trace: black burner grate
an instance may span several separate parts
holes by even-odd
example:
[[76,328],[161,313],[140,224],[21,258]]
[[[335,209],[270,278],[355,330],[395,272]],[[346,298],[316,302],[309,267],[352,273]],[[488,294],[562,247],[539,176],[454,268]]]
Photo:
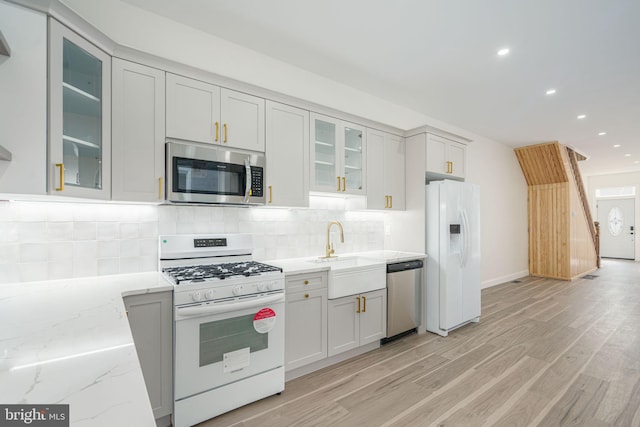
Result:
[[192,282],[201,282],[210,279],[218,279],[223,280],[228,277],[235,276],[253,276],[269,272],[282,272],[281,268],[253,261],[226,263],[202,265],[164,268],[163,272],[173,278],[176,284],[187,281]]

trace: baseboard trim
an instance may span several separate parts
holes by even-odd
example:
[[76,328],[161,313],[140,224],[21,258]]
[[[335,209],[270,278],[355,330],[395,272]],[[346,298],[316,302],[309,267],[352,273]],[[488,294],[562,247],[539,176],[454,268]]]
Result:
[[481,289],[487,288],[508,282],[522,277],[529,276],[529,270],[527,269],[507,275],[488,280],[481,282]]

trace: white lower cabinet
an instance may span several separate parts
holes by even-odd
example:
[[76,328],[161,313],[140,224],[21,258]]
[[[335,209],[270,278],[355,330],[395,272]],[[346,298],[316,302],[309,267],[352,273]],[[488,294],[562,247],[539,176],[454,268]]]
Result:
[[168,291],[138,295],[124,296],[124,303],[127,311],[128,319],[152,408],[155,420],[172,414],[173,399],[172,368],[173,340],[172,292]]
[[327,358],[327,273],[322,273],[286,276],[286,294],[285,357],[285,370],[291,370]]
[[328,331],[328,356],[332,356],[376,341],[386,336],[386,289],[379,290],[332,300],[328,301],[328,316],[329,320]]

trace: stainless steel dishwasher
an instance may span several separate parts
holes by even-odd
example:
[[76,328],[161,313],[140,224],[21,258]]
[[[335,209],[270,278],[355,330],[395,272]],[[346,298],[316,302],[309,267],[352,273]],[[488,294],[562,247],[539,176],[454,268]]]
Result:
[[385,342],[404,335],[408,332],[414,332],[420,323],[421,309],[421,296],[423,264],[423,260],[413,260],[404,262],[387,264],[387,337],[382,341]]

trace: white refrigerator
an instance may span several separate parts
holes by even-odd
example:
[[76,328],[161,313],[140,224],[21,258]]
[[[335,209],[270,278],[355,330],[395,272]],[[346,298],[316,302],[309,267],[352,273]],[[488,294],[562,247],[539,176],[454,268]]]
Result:
[[426,330],[446,337],[450,331],[471,322],[479,322],[481,307],[480,288],[480,250],[479,187],[469,183],[447,180],[430,182],[426,187],[426,251],[428,256],[426,271]]

